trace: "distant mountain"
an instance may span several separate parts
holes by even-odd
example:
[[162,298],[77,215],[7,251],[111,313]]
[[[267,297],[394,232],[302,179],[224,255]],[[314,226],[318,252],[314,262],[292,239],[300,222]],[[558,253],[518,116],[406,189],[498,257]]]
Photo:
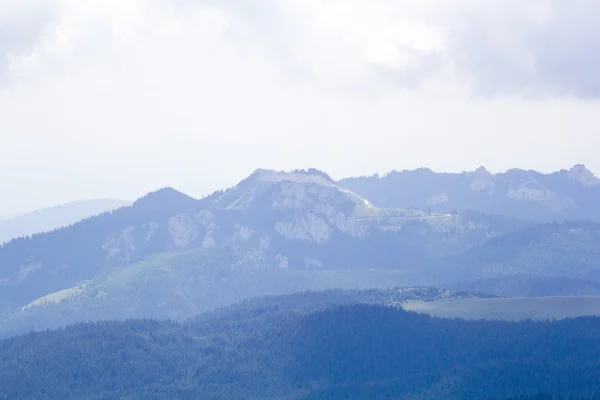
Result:
[[18,216],[20,214],[2,214],[4,215],[0,215],[0,221],[4,221]]
[[[350,292],[330,291],[325,293],[304,293],[282,297],[265,297],[202,315],[180,324],[169,321],[136,320],[79,324],[55,331],[37,332],[0,341],[0,385],[3,397],[11,399],[183,399],[296,399],[300,400],[337,399],[504,399],[515,396],[549,393],[562,396],[593,396],[600,391],[600,363],[598,359],[600,318],[579,318],[556,321],[528,321],[515,323],[433,318],[402,310],[399,306],[407,296],[414,298],[415,293],[403,291],[376,291]],[[419,290],[417,295],[437,297],[434,290]]]
[[571,219],[591,219],[600,221],[600,180],[583,165],[577,165],[569,170],[563,170],[549,174],[544,174],[533,170],[511,169],[505,173],[491,174],[483,166],[472,172],[454,173],[437,173],[425,168],[409,171],[393,171],[385,175],[343,179],[339,184],[368,199],[376,206],[386,208],[398,208],[415,207],[422,210],[430,209],[435,212],[457,212],[467,210],[531,220],[545,221]]
[[[18,310],[30,304],[64,301],[81,292],[77,304],[101,304],[100,297],[108,294],[110,299],[144,299],[151,298],[164,304],[189,304],[184,307],[174,306],[171,315],[179,317],[195,310],[205,309],[207,298],[194,293],[194,288],[203,287],[205,291],[223,288],[208,301],[214,307],[239,299],[240,294],[256,295],[294,289],[333,287],[357,287],[364,272],[351,277],[343,271],[381,269],[380,277],[395,276],[394,280],[372,279],[386,284],[411,284],[410,278],[426,260],[459,253],[492,237],[523,227],[523,223],[515,220],[469,213],[459,215],[439,214],[400,209],[390,210],[376,208],[369,201],[338,185],[325,174],[316,170],[285,172],[258,170],[234,187],[199,200],[168,188],[151,193],[132,204],[53,232],[14,240],[0,247],[0,310]],[[140,300],[130,307],[120,304],[124,316],[143,316],[155,309]],[[303,279],[283,271],[312,271],[316,274]],[[335,277],[323,271],[341,271]]]
[[15,238],[51,231],[60,228],[73,224],[83,219],[125,206],[130,205],[130,202],[120,200],[108,199],[96,199],[92,200],[84,200],[72,202],[11,217],[0,217],[0,244]]
[[126,265],[150,255],[176,249],[181,240],[172,239],[177,229],[176,221],[178,213],[193,212],[198,201],[172,189],[161,189],[138,200],[130,206],[123,207],[88,218],[72,225],[49,232],[11,240],[0,247],[0,310],[25,304],[38,297],[71,287],[84,280],[89,279],[113,267]]

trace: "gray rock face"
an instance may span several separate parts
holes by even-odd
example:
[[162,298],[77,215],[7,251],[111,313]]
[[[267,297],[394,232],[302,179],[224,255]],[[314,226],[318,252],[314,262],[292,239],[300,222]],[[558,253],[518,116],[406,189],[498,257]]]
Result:
[[324,205],[333,207],[350,205],[360,208],[374,208],[372,204],[367,200],[336,183],[324,173],[317,171],[308,172],[303,171],[283,172],[259,169],[233,188],[227,190],[221,195],[214,199],[213,203],[215,207],[229,210],[236,210],[249,209],[261,202],[269,202],[273,209],[296,210],[318,209]]
[[600,179],[594,175],[591,171],[586,168],[585,165],[579,164],[571,168],[568,173],[569,179],[575,182],[579,183],[584,186],[589,187],[600,185]]

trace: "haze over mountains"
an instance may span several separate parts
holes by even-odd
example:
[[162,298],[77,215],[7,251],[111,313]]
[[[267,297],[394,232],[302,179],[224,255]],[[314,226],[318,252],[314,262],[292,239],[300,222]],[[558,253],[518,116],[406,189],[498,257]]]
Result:
[[[0,311],[5,332],[20,332],[35,328],[53,327],[82,320],[145,317],[184,319],[213,308],[258,295],[291,293],[299,290],[334,288],[385,288],[395,286],[436,286],[500,295],[600,295],[600,224],[591,221],[539,222],[516,218],[527,209],[535,210],[536,216],[552,217],[546,202],[511,196],[510,185],[504,200],[487,206],[489,214],[473,211],[469,205],[451,214],[444,207],[424,204],[418,208],[384,207],[348,188],[360,182],[378,182],[374,199],[394,199],[395,194],[423,191],[417,182],[400,190],[388,178],[359,178],[338,183],[321,171],[311,169],[286,172],[258,170],[234,187],[197,200],[168,187],[149,194],[130,205],[49,233],[16,239],[0,247]],[[544,175],[525,170],[523,176],[570,182],[558,196],[592,206],[592,201],[579,199],[593,197],[597,187],[593,178],[575,180],[573,172]],[[458,193],[465,184],[474,197],[481,196],[483,191],[473,191],[473,173],[436,175],[422,170],[397,174],[435,176],[444,183],[433,192]],[[494,175],[485,196],[500,197]],[[453,181],[457,188],[449,190]]]
[[17,214],[3,214],[5,215],[0,215],[0,221],[2,221],[13,218],[19,215]]
[[600,42],[600,1],[516,0],[247,1],[181,0],[8,0],[0,4],[0,214],[10,214],[80,199],[129,199],[133,202],[80,211],[91,205],[78,202],[26,216],[0,216],[0,400],[600,400],[600,133]]
[[127,201],[111,199],[94,199],[92,200],[80,200],[19,215],[13,216],[0,217],[0,243],[3,243],[11,239],[49,231],[70,225],[86,218],[132,204]]

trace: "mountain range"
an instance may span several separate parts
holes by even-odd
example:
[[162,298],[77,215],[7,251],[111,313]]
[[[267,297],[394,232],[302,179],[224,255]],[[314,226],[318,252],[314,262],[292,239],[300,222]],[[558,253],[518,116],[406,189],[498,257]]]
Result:
[[582,219],[600,221],[600,179],[583,165],[579,164],[569,169],[547,174],[531,170],[511,169],[504,173],[491,174],[484,166],[474,171],[458,173],[438,173],[426,168],[422,168],[414,170],[392,171],[382,176],[377,175],[343,179],[339,183],[343,186],[368,199],[376,206],[386,208],[399,208],[414,207],[423,210],[427,209],[437,212],[458,212],[467,210],[537,221],[572,220]]
[[[514,182],[539,181],[561,198],[577,199],[574,210],[594,212],[592,199],[599,187],[582,166],[548,175],[527,171],[514,170],[494,176],[482,170],[463,174],[434,174],[425,170],[390,174],[383,178],[361,178],[336,182],[325,173],[314,169],[283,172],[259,169],[235,186],[198,200],[168,187],[149,194],[131,204],[47,233],[12,240],[0,247],[0,325],[4,334],[59,326],[83,320],[143,318],[147,317],[181,319],[253,296],[290,293],[308,289],[436,286],[500,295],[581,295],[600,294],[600,223],[589,221],[555,221],[560,213],[543,201],[497,194],[509,175]],[[430,205],[393,203],[399,198],[418,199],[435,180],[437,193],[459,193],[467,181],[470,195],[484,205],[478,209],[467,197],[462,208],[449,201]],[[473,190],[475,175],[487,176],[493,183],[485,193]],[[410,177],[427,177],[399,190],[394,183],[406,181]],[[360,186],[366,181],[373,192],[366,196]],[[522,193],[513,184],[506,189]],[[533,216],[524,212],[529,209],[536,210]]]

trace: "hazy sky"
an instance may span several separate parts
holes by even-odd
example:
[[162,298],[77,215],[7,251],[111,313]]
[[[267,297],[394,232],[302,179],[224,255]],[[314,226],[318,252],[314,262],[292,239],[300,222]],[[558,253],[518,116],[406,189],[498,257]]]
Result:
[[337,178],[425,166],[440,171],[470,170],[482,165],[495,172],[517,167],[551,171],[582,163],[600,174],[600,1],[594,0],[141,0],[0,0],[0,214],[16,212],[81,198],[112,197],[131,199],[162,186],[171,186],[197,196],[232,185],[259,167],[281,169],[316,167]]

